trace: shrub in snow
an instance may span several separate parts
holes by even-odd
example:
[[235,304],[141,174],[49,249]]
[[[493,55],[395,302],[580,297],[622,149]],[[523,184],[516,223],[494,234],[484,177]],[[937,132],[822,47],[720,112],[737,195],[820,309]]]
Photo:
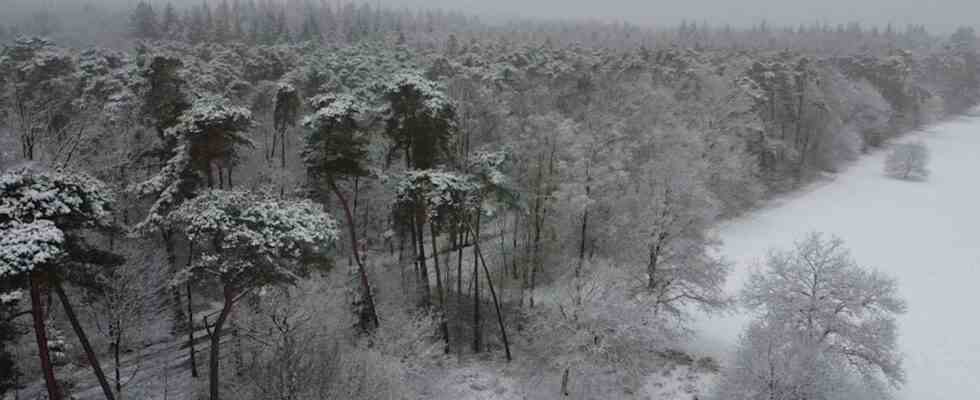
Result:
[[930,158],[928,149],[923,142],[915,142],[911,143],[905,143],[896,145],[888,156],[885,162],[885,173],[889,176],[897,179],[910,180],[917,180],[926,178],[929,175],[928,164]]

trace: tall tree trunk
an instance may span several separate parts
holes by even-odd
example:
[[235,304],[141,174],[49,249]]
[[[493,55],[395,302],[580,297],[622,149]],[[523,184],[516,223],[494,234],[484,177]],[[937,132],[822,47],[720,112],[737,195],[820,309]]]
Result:
[[280,151],[281,161],[280,165],[283,170],[287,169],[286,168],[286,160],[287,134],[288,128],[282,129],[280,134],[281,136],[280,142],[281,152]]
[[[580,236],[579,259],[577,267],[575,271],[575,277],[580,278],[585,257],[586,245],[588,238],[587,231],[589,215],[589,209],[587,204],[583,212]],[[585,189],[587,198],[591,196],[591,182],[592,178],[589,166],[586,169],[586,185]]]
[[[122,338],[122,330],[118,328],[114,339],[113,349],[114,367],[114,376],[116,391],[117,395],[122,398],[121,364],[121,349],[120,349]],[[117,326],[121,326],[120,322]]]
[[518,243],[519,217],[519,213],[514,212],[512,239],[512,275],[514,279],[519,279],[519,274],[517,258],[518,252]]
[[[583,212],[580,236],[579,257],[576,268],[574,272],[575,282],[575,305],[582,305],[582,281],[581,276],[585,258],[586,246],[588,238],[587,232],[589,216],[589,209],[587,204]],[[590,170],[587,166],[586,171],[587,178],[586,181],[586,195],[588,198],[591,194],[591,175]]]
[[63,395],[54,374],[53,365],[51,361],[46,328],[44,321],[44,308],[41,291],[41,279],[40,272],[32,272],[29,277],[30,285],[30,291],[32,307],[31,311],[41,367],[49,399],[52,400],[63,400]]
[[442,282],[442,275],[439,262],[439,258],[437,244],[437,231],[434,223],[430,223],[431,244],[436,276],[437,293],[440,309],[440,329],[446,344],[445,353],[449,353],[449,348],[450,340],[446,313],[447,311],[445,295]]
[[414,222],[413,229],[417,229],[416,241],[417,240],[419,272],[420,282],[420,293],[422,297],[421,301],[423,307],[429,307],[431,304],[431,290],[427,265],[424,242],[424,237],[425,213],[423,208],[413,205]]
[[505,326],[503,319],[499,301],[486,263],[479,246],[479,242],[475,242],[474,246],[476,254],[482,265],[494,303],[498,323],[505,350],[507,361],[512,361],[512,356]]
[[220,400],[220,342],[222,329],[231,311],[235,298],[235,292],[225,287],[224,292],[224,301],[223,306],[218,318],[215,323],[210,339],[209,377],[210,395],[210,400]]
[[[168,264],[172,273],[178,271],[175,239],[175,235],[169,229],[163,228],[161,231],[161,236],[164,243],[164,247]],[[172,304],[174,315],[174,320],[175,334],[184,321],[184,310],[182,306],[182,295],[179,287],[173,287],[171,290]]]
[[538,174],[533,219],[534,228],[533,259],[530,273],[529,292],[529,307],[533,308],[535,306],[534,295],[537,271],[540,267],[541,261],[541,235],[543,226],[543,216],[544,174],[544,163],[543,156],[539,157]]
[[108,382],[95,353],[82,327],[79,322],[76,314],[63,288],[60,284],[55,284],[54,288],[62,304],[64,310],[80,343],[84,350],[87,359],[100,385],[104,395],[107,400],[114,400],[114,396],[113,391]]
[[195,328],[194,319],[192,297],[192,286],[189,280],[186,284],[186,294],[188,325],[188,335],[189,355],[192,377],[196,379],[199,375],[196,361],[196,357],[194,333]]
[[[468,231],[460,229],[458,233],[457,240],[458,243],[456,248],[457,254],[456,285],[456,310],[461,316],[464,305],[464,294],[462,290],[462,275],[463,259],[464,245],[467,239]],[[461,338],[466,325],[462,322],[462,318],[457,318],[458,322],[457,327],[458,327],[457,332]],[[463,347],[462,344],[459,348],[459,352],[462,352]]]
[[218,179],[218,188],[222,190],[225,188],[224,179],[225,179],[225,175],[223,166],[219,162],[216,167],[217,171]]
[[457,273],[456,292],[461,302],[462,294],[463,294],[462,287],[462,267],[464,247],[466,242],[469,238],[468,237],[468,232],[461,232],[459,235],[458,244],[456,249],[457,251]]
[[420,269],[420,260],[418,254],[418,249],[417,240],[418,233],[416,229],[416,219],[413,210],[408,227],[410,231],[411,248],[411,252],[410,256],[412,257],[414,268],[414,273],[416,285],[415,289],[421,303],[424,296],[420,291],[421,284]]
[[[482,348],[482,332],[481,323],[479,283],[479,271],[478,246],[474,246],[473,274],[474,290],[473,289],[474,299],[473,341],[473,351],[478,354]],[[480,221],[481,217],[479,209],[476,218],[476,228],[473,235],[474,245],[480,242]]]
[[360,283],[361,301],[363,303],[358,311],[358,315],[360,328],[367,332],[372,332],[379,326],[379,322],[372,293],[370,284],[364,264],[358,250],[358,242],[357,231],[353,214],[347,202],[346,198],[340,190],[336,183],[332,178],[328,178],[328,184],[343,208],[350,236],[352,256],[357,264]]

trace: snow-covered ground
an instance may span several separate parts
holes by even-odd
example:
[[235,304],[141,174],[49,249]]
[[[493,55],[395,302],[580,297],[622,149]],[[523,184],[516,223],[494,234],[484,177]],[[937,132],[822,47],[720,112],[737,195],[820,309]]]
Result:
[[[884,271],[899,279],[900,292],[908,302],[908,313],[900,318],[900,345],[906,356],[907,384],[900,392],[900,398],[906,400],[937,399],[951,400],[980,398],[980,178],[980,116],[971,116],[944,123],[903,139],[924,141],[932,151],[931,178],[922,182],[905,182],[883,176],[884,151],[866,156],[838,176],[775,202],[770,206],[721,226],[718,231],[723,241],[722,254],[735,263],[729,290],[736,293],[752,270],[760,264],[769,248],[786,248],[805,233],[813,230],[837,235],[844,240],[859,264]],[[706,318],[696,326],[701,334],[695,345],[725,359],[749,317],[739,314],[734,316]]]

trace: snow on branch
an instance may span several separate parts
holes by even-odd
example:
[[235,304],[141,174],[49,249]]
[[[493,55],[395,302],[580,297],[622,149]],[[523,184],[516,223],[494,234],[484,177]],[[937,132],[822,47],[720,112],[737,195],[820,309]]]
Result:
[[202,273],[208,276],[218,276],[225,282],[240,285],[252,275],[266,281],[292,280],[294,274],[288,266],[300,261],[310,254],[321,254],[340,236],[336,222],[321,206],[309,201],[290,201],[260,197],[247,192],[218,190],[207,192],[183,204],[168,217],[173,227],[181,229],[193,243],[201,243],[204,248],[200,258],[180,276],[185,279],[196,273]]
[[42,219],[34,222],[24,223],[16,221],[0,224],[0,253],[0,278],[6,278],[30,272],[42,265],[63,256],[64,234],[52,221]]
[[112,201],[111,191],[100,181],[85,174],[67,174],[56,172],[36,172],[25,169],[0,175],[0,223],[9,223],[13,221],[28,223],[43,219],[51,220],[62,226],[77,228],[94,227],[98,226],[105,227],[111,225],[109,205]]

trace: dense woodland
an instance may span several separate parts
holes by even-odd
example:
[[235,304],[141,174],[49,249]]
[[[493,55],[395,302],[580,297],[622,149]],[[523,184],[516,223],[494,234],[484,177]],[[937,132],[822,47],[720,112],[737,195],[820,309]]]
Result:
[[[717,27],[691,21],[670,29],[651,29],[623,23],[540,21],[487,22],[458,13],[388,9],[368,5],[244,0],[212,2],[190,7],[142,3],[124,13],[90,5],[67,17],[48,10],[0,28],[0,337],[0,395],[63,398],[91,389],[86,398],[274,399],[465,398],[453,385],[484,391],[474,375],[495,375],[515,397],[633,398],[643,395],[645,378],[676,362],[707,374],[720,374],[719,399],[882,398],[903,379],[892,317],[904,309],[891,280],[857,268],[838,240],[814,235],[768,261],[772,274],[758,276],[738,299],[722,290],[731,264],[715,255],[714,224],[834,172],[903,133],[970,109],[980,98],[976,36],[971,28],[936,36],[919,27],[841,25]],[[766,315],[748,330],[738,363],[728,373],[713,360],[673,350],[691,331],[687,323],[695,313],[730,312],[739,304]],[[852,282],[842,299],[810,318],[805,336],[792,329],[792,287],[799,259],[823,261],[832,282]],[[128,14],[124,30],[117,18],[83,45],[71,32],[75,19],[102,20]],[[752,372],[764,362],[785,367],[763,378]],[[773,362],[774,345],[788,357]]]

